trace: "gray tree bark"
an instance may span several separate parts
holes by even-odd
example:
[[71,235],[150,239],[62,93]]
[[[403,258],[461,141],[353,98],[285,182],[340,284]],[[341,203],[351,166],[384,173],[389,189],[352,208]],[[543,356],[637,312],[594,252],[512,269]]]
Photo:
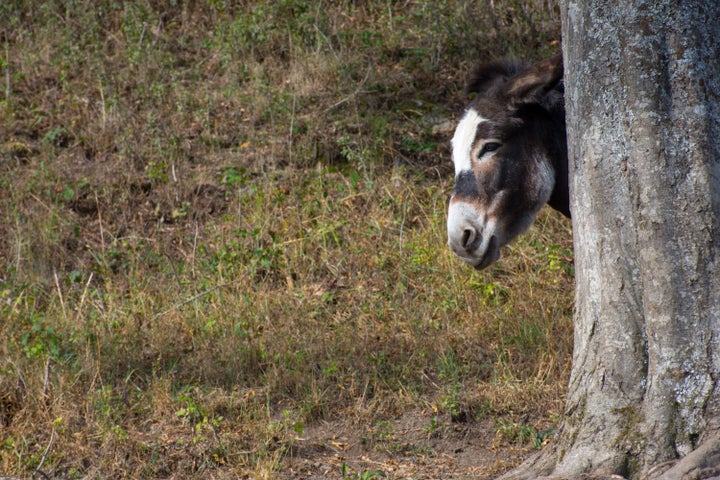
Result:
[[563,423],[553,444],[505,478],[530,478],[542,476],[618,475],[629,478],[706,478],[720,475],[720,4],[714,0],[562,0],[562,12],[571,196],[575,250],[576,300],[573,365]]

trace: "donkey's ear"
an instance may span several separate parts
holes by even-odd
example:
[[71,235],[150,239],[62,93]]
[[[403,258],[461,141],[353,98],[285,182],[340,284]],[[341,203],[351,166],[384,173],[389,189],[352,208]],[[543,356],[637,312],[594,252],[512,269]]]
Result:
[[465,96],[473,94],[481,96],[504,83],[510,78],[516,75],[525,68],[520,62],[510,61],[496,61],[481,65],[474,71],[464,91]]
[[504,88],[505,91],[512,103],[516,105],[536,102],[549,91],[553,89],[563,77],[563,65],[561,53],[552,57],[546,59],[534,65],[510,80]]

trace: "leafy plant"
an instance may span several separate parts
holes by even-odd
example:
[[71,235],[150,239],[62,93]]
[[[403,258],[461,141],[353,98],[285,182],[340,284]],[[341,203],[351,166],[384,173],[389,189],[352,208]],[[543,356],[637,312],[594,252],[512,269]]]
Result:
[[503,419],[499,419],[495,430],[496,434],[496,439],[500,439],[512,443],[524,444],[530,442],[533,444],[534,448],[538,449],[542,447],[547,439],[555,433],[555,429],[551,428],[540,432],[535,426],[524,423],[511,422]]
[[385,478],[388,476],[382,470],[376,469],[369,470],[356,472],[351,473],[349,468],[345,462],[341,466],[341,473],[343,480],[377,480],[381,478]]

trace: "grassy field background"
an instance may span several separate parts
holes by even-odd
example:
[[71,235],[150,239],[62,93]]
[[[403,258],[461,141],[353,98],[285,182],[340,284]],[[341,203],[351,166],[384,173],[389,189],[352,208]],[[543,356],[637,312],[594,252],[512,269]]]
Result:
[[[312,430],[333,421],[368,455],[379,449],[407,459],[435,454],[392,445],[391,420],[415,411],[427,435],[440,440],[458,424],[486,424],[495,448],[527,452],[550,440],[561,410],[571,351],[573,270],[570,223],[546,208],[531,231],[503,252],[503,259],[486,271],[474,272],[452,256],[445,241],[445,209],[454,176],[448,149],[453,124],[463,107],[462,87],[467,74],[479,61],[508,56],[533,61],[559,51],[559,14],[555,2],[536,0],[482,2],[417,0],[229,2],[85,1],[9,2],[0,3],[0,475],[29,478],[285,478]],[[325,471],[324,478],[406,478],[383,467],[363,469],[349,461]]]

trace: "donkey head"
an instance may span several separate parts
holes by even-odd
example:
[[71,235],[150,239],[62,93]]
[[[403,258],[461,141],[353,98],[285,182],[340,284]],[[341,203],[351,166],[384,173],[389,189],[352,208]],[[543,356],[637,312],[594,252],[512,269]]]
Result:
[[477,94],[459,122],[452,140],[452,158],[455,168],[455,187],[449,202],[448,221],[448,243],[452,250],[467,263],[478,269],[486,268],[500,257],[500,249],[531,225],[537,213],[546,202],[568,215],[567,198],[567,156],[562,85],[562,60],[559,54],[527,69],[517,63],[494,63],[480,67],[468,86],[468,92]]

